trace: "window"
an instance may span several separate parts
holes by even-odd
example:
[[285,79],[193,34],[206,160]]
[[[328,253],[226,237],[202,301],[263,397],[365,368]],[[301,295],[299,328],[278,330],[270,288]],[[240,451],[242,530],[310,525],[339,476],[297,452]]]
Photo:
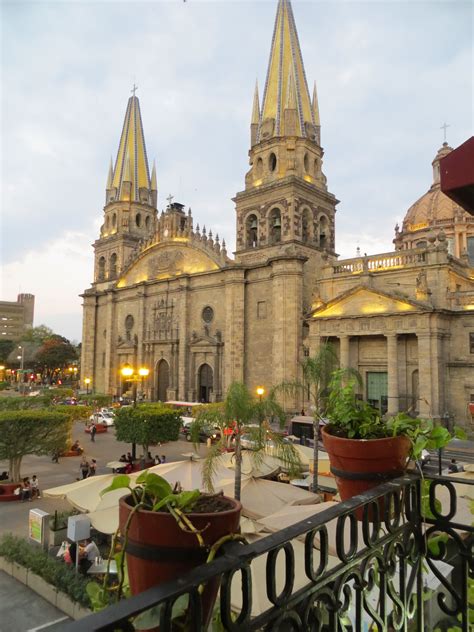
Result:
[[115,212],[112,217],[112,226],[115,228],[117,224],[117,216]]
[[468,237],[467,240],[467,251],[469,260],[469,264],[474,267],[474,237]]
[[304,169],[306,173],[309,173],[309,157],[307,153],[305,153],[304,158]]
[[257,178],[261,178],[263,174],[263,163],[262,158],[258,158],[257,163],[256,161],[255,173]]
[[117,273],[117,257],[116,253],[111,254],[110,263],[110,273],[109,277],[112,279],[116,277]]
[[252,214],[247,218],[246,223],[246,247],[251,248],[257,247],[258,243],[258,224],[256,215]]
[[276,155],[272,152],[269,157],[269,169],[271,172],[275,171],[277,164],[277,160]]
[[269,227],[270,243],[273,244],[277,243],[281,241],[281,213],[278,208],[274,208],[270,214],[269,223]]
[[102,282],[105,278],[105,268],[106,262],[105,257],[101,256],[99,260],[98,265],[98,280]]
[[138,227],[140,227],[142,222],[141,214],[139,213],[137,213],[135,219],[137,228]]
[[148,230],[150,226],[150,221],[151,221],[149,216],[147,216],[145,220],[145,225]]
[[203,309],[202,314],[202,320],[208,324],[213,321],[214,316],[214,312],[212,308],[213,307],[207,306]]
[[266,319],[267,316],[266,301],[258,301],[257,304],[257,318],[260,319]]
[[320,218],[319,222],[320,226],[319,241],[319,246],[324,249],[327,245],[328,241],[328,220],[326,216],[322,215]]
[[469,341],[470,353],[473,354],[474,354],[474,332],[470,332],[469,337]]

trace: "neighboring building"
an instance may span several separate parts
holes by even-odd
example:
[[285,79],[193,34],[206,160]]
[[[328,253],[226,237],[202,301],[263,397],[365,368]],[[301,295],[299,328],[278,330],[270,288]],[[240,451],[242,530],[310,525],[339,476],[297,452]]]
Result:
[[[434,162],[435,178],[431,190],[409,210],[401,232],[396,230],[396,252],[339,262],[335,253],[335,208],[338,201],[328,190],[322,168],[321,130],[316,89],[310,98],[290,0],[279,0],[262,103],[256,88],[250,130],[250,169],[245,177],[245,190],[236,194],[236,258],[228,257],[224,240],[194,222],[191,212],[170,198],[166,210],[157,214],[157,179],[155,166],[150,176],[138,98],[134,94],[129,100],[115,165],[110,164],[103,224],[95,245],[95,266],[93,286],[84,292],[82,375],[91,379],[94,389],[118,395],[129,388],[119,374],[125,364],[152,370],[142,387],[151,400],[219,401],[232,381],[244,380],[251,389],[301,377],[301,362],[325,337],[335,341],[342,363],[356,367],[363,373],[367,398],[392,412],[411,406],[422,414],[442,415],[446,412],[466,420],[467,403],[474,392],[474,284],[466,252],[474,227],[467,215],[439,191],[439,158],[451,149],[444,145]],[[287,397],[286,408],[300,410],[302,403]]]
[[21,338],[25,331],[33,326],[34,312],[34,304],[35,298],[33,294],[18,294],[17,301],[0,301],[0,335],[2,339],[15,341]]

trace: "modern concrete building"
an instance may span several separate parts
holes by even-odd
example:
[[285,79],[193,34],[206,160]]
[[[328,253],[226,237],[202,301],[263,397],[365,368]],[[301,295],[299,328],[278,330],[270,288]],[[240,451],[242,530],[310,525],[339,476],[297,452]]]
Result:
[[26,332],[24,331],[33,326],[34,314],[34,305],[35,299],[34,295],[22,293],[17,296],[17,301],[0,301],[0,335],[2,340],[18,340]]

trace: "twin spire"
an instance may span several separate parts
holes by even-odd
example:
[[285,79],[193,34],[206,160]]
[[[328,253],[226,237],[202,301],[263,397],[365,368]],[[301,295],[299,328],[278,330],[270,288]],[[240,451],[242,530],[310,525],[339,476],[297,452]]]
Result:
[[139,101],[134,92],[128,101],[122,132],[114,168],[111,159],[106,189],[112,193],[111,198],[118,201],[144,201],[143,190],[150,192],[157,190],[155,164],[150,178],[149,168],[142,122]]
[[[251,124],[257,128],[252,130],[252,144],[273,136],[295,135],[310,138],[319,141],[320,122],[316,86],[314,86],[313,99],[310,98],[297,32],[290,0],[279,0],[277,11],[261,110],[259,105],[258,88],[255,90]],[[285,116],[285,109],[296,113],[296,127],[292,122],[291,129],[285,129],[285,122],[294,119]]]

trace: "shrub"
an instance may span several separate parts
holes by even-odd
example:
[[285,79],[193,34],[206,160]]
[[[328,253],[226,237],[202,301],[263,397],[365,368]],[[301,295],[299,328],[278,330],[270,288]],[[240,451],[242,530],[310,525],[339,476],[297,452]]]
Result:
[[149,446],[168,441],[174,441],[178,439],[181,425],[181,420],[180,413],[161,404],[144,404],[134,408],[134,407],[121,408],[117,412],[115,420],[115,427],[117,440],[129,443],[135,443],[142,446],[146,452]]
[[5,390],[9,388],[10,388],[10,383],[6,381],[0,381],[0,392],[1,390]]
[[14,562],[34,572],[47,582],[66,594],[74,601],[85,607],[91,607],[89,596],[86,591],[86,587],[90,579],[77,574],[74,569],[68,566],[63,562],[51,557],[43,550],[30,544],[27,540],[10,534],[4,534],[0,539],[0,555],[9,561]]

